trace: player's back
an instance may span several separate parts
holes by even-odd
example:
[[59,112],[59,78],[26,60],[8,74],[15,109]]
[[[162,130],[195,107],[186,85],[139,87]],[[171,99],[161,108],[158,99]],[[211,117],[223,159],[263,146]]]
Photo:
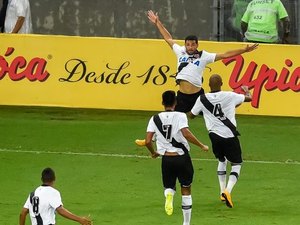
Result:
[[50,186],[42,186],[44,185],[40,186],[30,195],[29,200],[30,204],[27,205],[30,207],[28,207],[31,219],[33,225],[38,224],[36,220],[42,220],[44,225],[45,224],[55,224],[55,212],[56,208],[62,205],[60,194],[57,190]]
[[162,123],[162,128],[164,132],[164,134],[162,134],[154,123],[150,123],[149,129],[155,130],[156,136],[157,151],[161,154],[163,155],[165,151],[174,152],[178,152],[180,155],[184,153],[182,149],[175,147],[171,144],[173,138],[178,142],[184,144],[185,147],[189,150],[190,148],[187,141],[184,137],[181,131],[182,128],[188,127],[188,123],[186,114],[181,112],[171,111],[165,111],[167,112],[162,112],[158,114],[159,117]]

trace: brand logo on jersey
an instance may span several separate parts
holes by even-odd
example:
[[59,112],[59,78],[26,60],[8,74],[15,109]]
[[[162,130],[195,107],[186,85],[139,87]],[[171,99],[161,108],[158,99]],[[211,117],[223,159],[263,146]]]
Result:
[[197,59],[197,58],[190,56],[192,57],[180,57],[179,60],[180,63],[193,63],[193,64],[198,66],[200,65],[200,61],[195,59]]
[[[300,67],[297,67],[291,70],[288,68],[292,68],[293,64],[292,60],[286,59],[282,68],[280,72],[277,72],[276,69],[272,68],[265,64],[262,64],[259,68],[259,65],[252,60],[246,67],[244,64],[244,57],[240,55],[235,57],[224,59],[223,62],[226,66],[232,63],[236,63],[235,64],[230,77],[229,84],[231,88],[236,90],[244,85],[248,86],[250,90],[253,89],[253,95],[252,106],[258,109],[262,90],[263,86],[267,91],[272,91],[277,89],[283,92],[289,90],[296,92],[300,92]],[[240,74],[242,70],[246,70],[244,74]],[[258,72],[256,78],[254,76],[257,70]]]

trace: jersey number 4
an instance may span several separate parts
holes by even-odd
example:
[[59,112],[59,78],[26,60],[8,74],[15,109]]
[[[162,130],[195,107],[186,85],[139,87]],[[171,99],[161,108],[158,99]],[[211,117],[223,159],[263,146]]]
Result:
[[223,112],[220,104],[216,104],[214,107],[213,113],[215,117],[216,117],[222,120],[223,119],[225,119],[224,114]]

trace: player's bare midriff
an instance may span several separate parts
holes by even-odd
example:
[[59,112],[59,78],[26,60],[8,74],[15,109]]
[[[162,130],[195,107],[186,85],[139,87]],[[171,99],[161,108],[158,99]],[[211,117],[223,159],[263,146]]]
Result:
[[193,94],[199,92],[201,89],[201,87],[197,87],[187,81],[183,80],[180,80],[179,87],[179,91],[185,94]]

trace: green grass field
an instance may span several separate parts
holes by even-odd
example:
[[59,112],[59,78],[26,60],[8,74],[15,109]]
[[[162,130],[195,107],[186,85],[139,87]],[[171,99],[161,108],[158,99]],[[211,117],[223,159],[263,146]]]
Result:
[[[0,106],[0,125],[1,129],[0,144],[0,225],[18,224],[18,215],[29,193],[40,184],[40,174],[42,169],[49,166],[54,168],[57,176],[56,187],[61,192],[65,208],[79,215],[91,215],[95,225],[105,224],[122,225],[169,225],[182,224],[181,200],[179,192],[175,195],[175,207],[173,216],[167,216],[164,211],[164,199],[160,171],[160,159],[150,159],[146,149],[136,147],[133,141],[137,138],[143,138],[148,120],[154,112],[105,110],[52,108],[34,107],[14,107]],[[244,160],[240,178],[233,192],[234,209],[229,209],[219,201],[219,189],[216,174],[216,162],[211,152],[205,154],[192,145],[192,152],[195,174],[192,190],[193,202],[192,225],[216,225],[221,223],[235,225],[296,225],[300,223],[299,205],[300,201],[299,189],[300,165],[299,142],[300,118],[241,116],[237,116],[238,128],[242,135],[240,139],[242,144]],[[191,130],[204,142],[210,144],[202,118],[190,121]],[[57,215],[57,224],[70,225],[75,223]]]

